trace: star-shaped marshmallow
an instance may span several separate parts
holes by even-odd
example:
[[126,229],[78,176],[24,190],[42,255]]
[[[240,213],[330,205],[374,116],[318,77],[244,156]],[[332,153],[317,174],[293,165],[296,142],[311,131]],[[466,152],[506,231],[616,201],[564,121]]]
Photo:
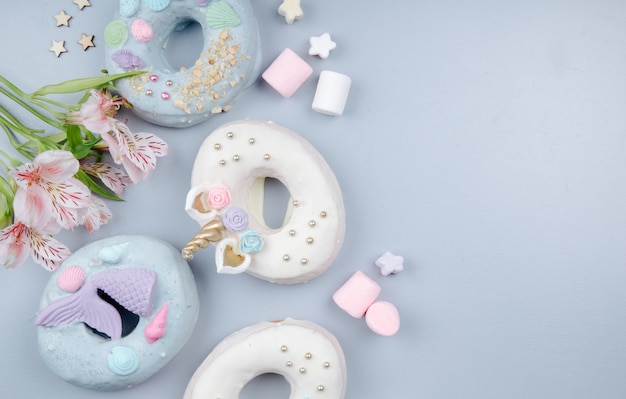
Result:
[[82,12],[83,8],[91,6],[91,5],[89,2],[89,0],[74,0],[73,3],[77,5]]
[[320,58],[325,59],[329,56],[330,51],[336,49],[336,42],[332,41],[329,33],[324,33],[319,36],[314,36],[310,37],[309,42],[310,44],[309,55],[318,55]]
[[66,14],[64,10],[61,10],[58,14],[53,17],[56,19],[56,27],[63,26],[69,27],[69,20],[73,17],[71,16]]
[[94,35],[89,35],[88,37],[85,33],[81,33],[81,39],[77,42],[82,45],[84,51],[85,51],[90,47],[96,47],[93,43]]
[[278,11],[279,15],[284,16],[287,23],[292,24],[296,20],[301,19],[303,15],[303,11],[301,7],[301,0],[284,0],[280,6],[279,5]]
[[55,53],[56,57],[58,57],[63,53],[67,52],[67,51],[64,46],[65,42],[64,40],[60,41],[56,41],[54,40],[52,41],[53,45],[49,50]]
[[390,274],[397,274],[403,270],[403,266],[404,258],[401,256],[397,256],[387,251],[379,258],[375,262],[376,266],[377,266],[381,269],[381,273],[383,276],[387,276]]

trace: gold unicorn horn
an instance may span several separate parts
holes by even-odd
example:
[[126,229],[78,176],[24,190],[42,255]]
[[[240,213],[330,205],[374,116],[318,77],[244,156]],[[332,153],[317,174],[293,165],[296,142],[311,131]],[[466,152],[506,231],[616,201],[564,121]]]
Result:
[[222,230],[225,228],[220,220],[212,220],[204,225],[199,232],[195,235],[193,239],[188,242],[181,252],[183,257],[187,261],[193,260],[193,254],[203,248],[208,247],[210,243],[219,241],[222,237]]

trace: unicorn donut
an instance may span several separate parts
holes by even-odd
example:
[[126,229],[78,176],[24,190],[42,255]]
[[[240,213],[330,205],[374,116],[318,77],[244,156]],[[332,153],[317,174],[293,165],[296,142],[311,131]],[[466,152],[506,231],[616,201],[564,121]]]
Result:
[[[309,281],[323,273],[332,263],[341,248],[345,231],[345,215],[341,191],[335,175],[319,152],[306,140],[288,129],[271,122],[246,120],[232,122],[219,127],[205,139],[199,150],[192,170],[191,189],[187,194],[186,212],[203,227],[182,251],[187,260],[193,259],[193,253],[216,242],[215,260],[218,273],[231,274],[246,272],[256,277],[272,282],[289,284]],[[263,218],[264,186],[265,178],[275,178],[285,186],[291,196],[282,226],[278,228],[268,227]]]
[[[259,74],[261,59],[261,51],[259,33],[253,10],[248,0],[120,0],[119,11],[115,17],[104,29],[106,64],[111,73],[145,69],[147,73],[120,81],[118,87],[121,95],[131,103],[136,114],[149,122],[168,127],[182,127],[191,126],[204,121],[216,114],[227,112],[243,90],[253,83]],[[165,52],[171,33],[196,21],[201,27],[204,39],[203,49],[194,65],[175,70],[167,61]]]
[[38,336],[39,352],[50,369],[63,379],[75,385],[96,390],[116,390],[131,387],[147,379],[169,362],[188,340],[197,320],[199,308],[199,301],[194,279],[187,264],[176,249],[164,242],[144,236],[117,236],[91,243],[72,254],[52,276],[43,293],[39,312],[35,320]]
[[332,334],[315,323],[291,319],[277,322],[264,322],[243,329],[227,337],[216,346],[196,371],[189,382],[184,395],[184,399],[222,398],[237,399],[242,388],[253,379],[261,374],[272,373],[282,375],[291,386],[291,393],[289,399],[344,399],[346,384],[346,363],[341,346]]

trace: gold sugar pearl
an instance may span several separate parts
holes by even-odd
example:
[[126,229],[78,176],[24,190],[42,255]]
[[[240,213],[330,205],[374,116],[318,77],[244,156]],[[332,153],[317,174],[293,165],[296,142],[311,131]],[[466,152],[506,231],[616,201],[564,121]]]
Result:
[[248,141],[251,145],[255,143],[255,139],[254,138],[250,138]]
[[317,388],[317,390],[321,392],[324,391],[325,387],[322,385],[318,385]]
[[286,345],[282,345],[280,349],[282,352],[286,352],[288,349]]
[[288,361],[284,364],[288,367],[291,367],[293,365],[292,361]]
[[312,354],[309,352],[308,351],[305,355],[306,360],[307,359],[311,359],[312,358]]
[[314,220],[310,220],[309,222],[309,226],[312,227],[313,227],[317,224],[316,223]]
[[174,83],[170,80],[167,80],[166,83],[167,86],[172,86],[173,84]]
[[153,93],[153,91],[149,89],[145,91],[145,93],[147,96],[151,96]]
[[290,260],[290,256],[287,254],[285,254],[282,259],[285,261],[289,261]]
[[228,138],[231,139],[234,137],[234,133],[232,132],[228,132],[227,135]]
[[306,368],[302,367],[299,369],[299,372],[303,374],[306,373]]
[[235,161],[239,161],[240,160],[240,156],[236,154],[233,156],[233,160]]
[[214,149],[219,151],[221,148],[221,144],[217,143],[215,144],[214,145]]
[[295,236],[296,233],[295,230],[290,230],[289,233],[290,236]]
[[294,200],[293,199],[292,204],[294,207],[298,207],[300,204],[298,200]]
[[264,154],[263,158],[265,159],[263,160],[268,160],[270,159],[270,155],[268,154]]
[[300,261],[300,263],[304,265],[308,263],[308,259],[306,258],[302,258]]
[[324,218],[327,216],[327,212],[326,211],[322,211],[320,214],[321,217]]
[[324,362],[323,365],[324,368],[328,368],[330,367],[330,363],[328,362]]
[[222,159],[222,160],[219,161],[220,166],[221,165],[225,165],[226,163],[226,161]]
[[311,237],[308,237],[306,240],[306,241],[308,244],[312,244],[314,241],[315,240]]

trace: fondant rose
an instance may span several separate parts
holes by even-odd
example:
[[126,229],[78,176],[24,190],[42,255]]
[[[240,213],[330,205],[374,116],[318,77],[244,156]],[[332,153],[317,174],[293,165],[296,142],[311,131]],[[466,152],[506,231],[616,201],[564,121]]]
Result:
[[262,238],[258,232],[253,230],[247,230],[241,235],[239,245],[241,251],[245,253],[255,253],[261,251],[264,243]]
[[224,212],[222,221],[226,229],[233,232],[238,232],[246,230],[248,227],[248,213],[244,209],[234,206],[229,208]]
[[210,207],[218,210],[224,208],[230,204],[231,198],[229,190],[223,186],[216,186],[211,188],[208,192],[207,197],[207,202]]

